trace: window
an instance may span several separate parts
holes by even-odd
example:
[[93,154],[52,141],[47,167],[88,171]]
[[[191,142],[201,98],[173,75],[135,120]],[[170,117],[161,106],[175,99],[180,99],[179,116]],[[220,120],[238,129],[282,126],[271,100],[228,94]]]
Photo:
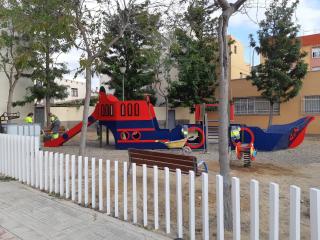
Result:
[[[235,114],[238,115],[252,115],[256,114],[263,115],[268,115],[269,113],[270,105],[269,101],[263,98],[257,98],[253,97],[251,98],[235,98],[234,102],[235,110]],[[276,102],[273,106],[273,113],[275,114],[279,114],[280,112],[280,104]]]
[[71,96],[74,97],[78,97],[78,89],[76,88],[71,88]]
[[312,48],[312,58],[320,58],[320,47],[316,47],[318,48]]
[[237,54],[237,46],[235,44],[234,49],[234,54]]
[[305,96],[303,100],[303,109],[305,113],[320,113],[320,95],[318,96]]

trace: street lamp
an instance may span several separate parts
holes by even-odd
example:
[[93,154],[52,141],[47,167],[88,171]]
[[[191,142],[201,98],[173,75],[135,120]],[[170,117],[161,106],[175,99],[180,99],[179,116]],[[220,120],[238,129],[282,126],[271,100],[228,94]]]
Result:
[[120,71],[122,75],[122,101],[124,101],[124,74],[126,70],[126,67],[120,67]]

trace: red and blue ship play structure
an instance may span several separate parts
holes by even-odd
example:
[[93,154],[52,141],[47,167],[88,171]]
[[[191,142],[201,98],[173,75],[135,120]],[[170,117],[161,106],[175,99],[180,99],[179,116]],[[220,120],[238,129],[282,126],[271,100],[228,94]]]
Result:
[[[179,125],[172,130],[160,128],[156,117],[153,105],[147,100],[119,101],[115,96],[105,93],[105,89],[101,86],[99,94],[99,99],[94,111],[88,118],[88,126],[92,125],[94,122],[99,121],[99,124],[108,127],[114,136],[116,149],[126,149],[130,148],[147,149],[165,149],[167,148],[164,142],[180,140],[186,137],[183,134],[183,126]],[[62,145],[81,131],[82,126],[82,122],[76,125],[76,126],[62,134],[59,138],[48,141],[44,143],[44,147],[57,147]],[[185,143],[192,149],[199,149],[203,148],[205,143],[204,131],[201,124],[187,124],[188,131],[198,132],[199,136],[195,141]]]
[[[171,130],[160,128],[156,117],[153,105],[147,100],[121,101],[114,96],[106,93],[102,86],[99,93],[99,99],[93,112],[88,119],[88,127],[98,120],[100,125],[106,126],[112,133],[114,137],[116,149],[126,149],[130,148],[147,149],[166,149],[167,147],[164,142],[180,140],[186,137],[183,134],[184,127],[180,124]],[[315,117],[307,116],[292,123],[283,125],[274,125],[265,130],[258,127],[254,127],[237,124],[231,124],[249,128],[252,132],[254,136],[254,148],[260,151],[273,151],[297,147],[303,141],[307,127]],[[206,143],[205,135],[205,128],[202,123],[199,124],[186,124],[188,132],[196,135],[191,142],[189,139],[186,144],[193,149],[203,149]],[[58,138],[44,142],[44,147],[58,147],[62,145],[80,132],[82,127],[82,122],[64,133]],[[242,141],[247,143],[251,141],[251,135],[243,131]]]

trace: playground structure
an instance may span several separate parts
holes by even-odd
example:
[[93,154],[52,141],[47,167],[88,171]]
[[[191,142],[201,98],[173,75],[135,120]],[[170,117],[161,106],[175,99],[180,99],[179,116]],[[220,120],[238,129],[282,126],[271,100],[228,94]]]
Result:
[[274,125],[270,126],[266,131],[258,127],[249,126],[241,125],[241,127],[246,127],[250,129],[252,133],[244,132],[244,136],[240,137],[247,143],[251,141],[253,134],[254,138],[254,146],[257,150],[266,152],[273,151],[282,150],[290,148],[295,148],[299,146],[303,141],[305,137],[306,130],[309,124],[314,120],[314,116],[307,116],[303,118],[288,124],[278,125]]
[[[305,137],[307,126],[314,120],[314,116],[307,116],[291,123],[280,125],[273,125],[265,130],[259,127],[251,126],[235,123],[234,118],[234,108],[233,104],[230,104],[230,120],[229,141],[231,149],[235,151],[236,155],[239,160],[243,159],[244,165],[246,167],[251,167],[251,161],[255,160],[258,151],[267,152],[289,149],[298,147],[303,141]],[[195,120],[200,123],[203,122],[207,130],[207,141],[214,139],[218,140],[218,131],[219,121],[216,119],[208,119],[206,112],[206,108],[213,108],[217,109],[218,104],[205,104],[201,105],[196,105]],[[238,139],[235,139],[232,133],[232,129],[237,128],[239,129],[239,135]],[[214,126],[211,125],[213,122]]]
[[[99,94],[99,100],[93,112],[88,119],[88,126],[92,125],[94,122],[99,121],[99,125],[106,126],[112,133],[114,137],[116,149],[126,149],[130,148],[147,149],[167,149],[169,145],[164,143],[181,140],[191,136],[186,136],[183,126],[179,125],[172,130],[166,129],[160,129],[154,110],[153,106],[148,100],[120,101],[114,96],[105,93],[105,89],[101,86]],[[193,140],[187,140],[186,145],[193,149],[201,149],[206,145],[205,136],[205,131],[201,124],[186,124],[187,132],[193,136]],[[58,147],[62,145],[80,132],[82,127],[82,122],[76,125],[76,126],[65,132],[59,138],[49,140],[44,142],[44,147]]]
[[[92,125],[94,122],[99,121],[99,125],[107,127],[112,133],[114,137],[116,149],[126,149],[130,148],[147,149],[168,149],[176,146],[181,147],[185,145],[193,149],[202,149],[206,147],[207,142],[208,122],[201,120],[201,116],[205,116],[200,107],[196,107],[195,117],[200,121],[196,124],[191,124],[183,125],[187,128],[187,132],[181,124],[171,130],[167,129],[160,129],[158,123],[153,106],[148,100],[126,101],[120,101],[114,96],[105,93],[105,89],[102,86],[99,93],[99,100],[93,112],[88,119],[88,126]],[[252,144],[244,148],[238,144],[237,148],[238,152],[237,156],[246,158],[250,157],[250,161],[255,157],[254,150],[263,151],[273,151],[297,147],[303,142],[307,127],[315,118],[311,116],[307,116],[292,123],[281,125],[272,125],[266,130],[257,127],[231,123],[230,127],[235,126],[248,129],[248,131],[241,131],[241,144]],[[69,140],[81,131],[82,121],[76,126],[65,132],[57,139],[49,140],[44,143],[44,147],[59,147]],[[233,105],[230,105],[230,122],[234,121]],[[236,150],[236,145],[230,140],[231,149]],[[209,107],[217,107],[217,104],[213,104]]]

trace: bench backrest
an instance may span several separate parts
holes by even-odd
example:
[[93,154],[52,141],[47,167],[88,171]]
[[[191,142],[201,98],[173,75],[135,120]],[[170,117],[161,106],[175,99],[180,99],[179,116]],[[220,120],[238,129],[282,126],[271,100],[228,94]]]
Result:
[[190,169],[197,173],[197,161],[196,157],[192,156],[176,154],[160,152],[146,150],[132,149],[128,149],[129,157],[131,163],[136,163],[137,165],[141,165],[145,164],[149,167],[158,166],[159,169],[163,169],[164,167],[168,167],[171,171],[175,171],[178,167],[183,173],[188,173]]

